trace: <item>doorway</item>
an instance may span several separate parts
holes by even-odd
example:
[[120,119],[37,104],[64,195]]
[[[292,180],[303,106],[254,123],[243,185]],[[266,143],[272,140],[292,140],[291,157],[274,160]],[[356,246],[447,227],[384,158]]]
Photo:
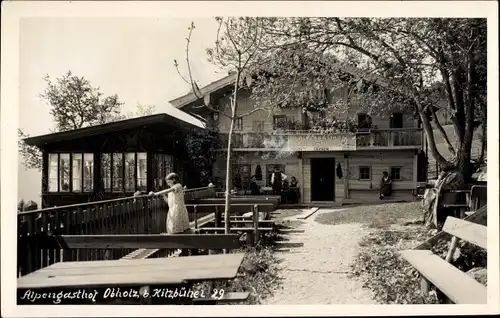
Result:
[[311,161],[311,201],[335,201],[335,158],[312,158]]
[[399,128],[403,128],[403,117],[402,113],[393,113],[390,118],[390,128],[394,128],[395,129]]

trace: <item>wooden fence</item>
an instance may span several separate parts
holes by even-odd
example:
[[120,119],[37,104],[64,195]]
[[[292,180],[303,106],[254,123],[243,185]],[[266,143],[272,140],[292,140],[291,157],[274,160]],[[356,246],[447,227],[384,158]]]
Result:
[[[47,248],[40,245],[44,236],[61,234],[72,235],[95,234],[156,234],[164,232],[168,208],[162,197],[150,197],[146,195],[57,207],[18,213],[18,242],[17,251],[18,277],[60,261],[81,261],[111,259],[118,259],[132,252],[132,249],[75,249],[69,250],[56,247]],[[191,200],[206,197],[215,197],[215,189],[206,187],[185,190],[185,200]]]

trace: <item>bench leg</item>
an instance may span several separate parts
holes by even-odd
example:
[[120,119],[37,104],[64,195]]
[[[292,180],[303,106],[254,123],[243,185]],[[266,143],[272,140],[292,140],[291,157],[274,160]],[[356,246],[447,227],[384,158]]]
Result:
[[426,297],[427,296],[429,295],[430,285],[429,281],[423,277],[421,279],[421,284],[420,282],[421,287],[421,291],[422,295]]
[[452,260],[453,256],[458,244],[458,238],[454,236],[451,241],[450,247],[448,251],[448,253],[446,257],[446,262],[450,263]]

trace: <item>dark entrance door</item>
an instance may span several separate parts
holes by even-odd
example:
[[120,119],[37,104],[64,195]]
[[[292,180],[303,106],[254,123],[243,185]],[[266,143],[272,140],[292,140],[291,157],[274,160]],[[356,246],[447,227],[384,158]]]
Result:
[[335,158],[312,158],[311,161],[311,201],[335,201]]

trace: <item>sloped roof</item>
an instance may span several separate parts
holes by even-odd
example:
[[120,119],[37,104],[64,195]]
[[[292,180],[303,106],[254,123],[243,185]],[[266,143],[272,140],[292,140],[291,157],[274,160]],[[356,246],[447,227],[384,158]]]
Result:
[[[204,96],[211,93],[219,90],[233,84],[236,78],[236,74],[232,73],[222,78],[207,85],[200,89],[200,93]],[[191,89],[190,93],[184,95],[170,101],[169,102],[171,105],[178,109],[183,107],[200,99],[195,95]]]
[[26,144],[40,147],[44,145],[60,141],[87,137],[114,132],[147,125],[162,124],[166,124],[187,131],[195,129],[204,129],[204,123],[188,114],[176,109],[175,110],[169,109],[168,114],[166,113],[152,115],[139,117],[98,125],[61,132],[36,136],[24,139]]

